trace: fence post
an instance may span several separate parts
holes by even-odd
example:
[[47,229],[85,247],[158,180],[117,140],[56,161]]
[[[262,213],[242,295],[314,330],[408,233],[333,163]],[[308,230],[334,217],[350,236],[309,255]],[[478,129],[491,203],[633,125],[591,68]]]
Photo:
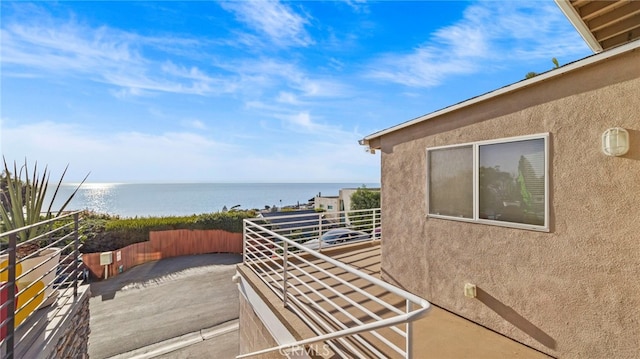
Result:
[[15,299],[16,293],[15,289],[16,277],[16,258],[17,238],[17,234],[9,234],[8,259],[8,272],[7,295],[7,300],[8,304],[7,308],[6,339],[6,359],[13,359],[14,355],[14,346],[15,340],[14,336],[15,332],[15,314],[16,310]]
[[287,305],[287,290],[288,268],[288,246],[287,242],[283,242],[283,251],[284,249],[283,256],[283,306],[286,307]]
[[78,274],[79,244],[79,213],[75,213],[73,216],[74,220],[74,235],[73,258],[73,262],[72,271],[74,280],[73,281],[73,289],[74,299],[77,298],[78,292]]

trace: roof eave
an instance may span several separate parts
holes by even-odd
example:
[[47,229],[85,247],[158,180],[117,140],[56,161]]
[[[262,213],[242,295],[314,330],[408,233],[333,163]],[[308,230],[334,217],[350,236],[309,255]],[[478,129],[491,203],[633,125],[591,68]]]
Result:
[[541,74],[529,79],[523,80],[484,94],[436,111],[416,118],[400,124],[374,133],[365,137],[358,142],[362,145],[369,147],[369,150],[381,149],[381,137],[388,134],[414,125],[455,111],[505,94],[514,92],[550,79],[573,71],[624,53],[636,50],[640,48],[640,39],[626,44],[585,58]]
[[587,25],[570,2],[569,0],[554,0],[558,6],[585,41],[592,50],[596,53],[602,52],[603,50],[602,46],[597,40]]

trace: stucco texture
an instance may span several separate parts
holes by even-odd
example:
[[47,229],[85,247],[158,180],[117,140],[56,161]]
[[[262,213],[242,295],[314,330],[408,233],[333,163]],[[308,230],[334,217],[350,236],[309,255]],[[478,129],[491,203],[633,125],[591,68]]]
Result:
[[[640,353],[640,53],[636,50],[576,69],[531,85],[384,135],[378,139],[382,155],[382,198],[383,216],[382,266],[383,278],[421,296],[446,309],[553,356],[568,358],[637,358]],[[426,217],[426,148],[533,134],[549,133],[550,182],[550,231],[543,232]],[[620,157],[608,157],[601,152],[601,135],[609,127],[623,127],[630,132],[631,151]],[[478,294],[476,299],[464,298],[463,289],[466,282],[477,284]]]

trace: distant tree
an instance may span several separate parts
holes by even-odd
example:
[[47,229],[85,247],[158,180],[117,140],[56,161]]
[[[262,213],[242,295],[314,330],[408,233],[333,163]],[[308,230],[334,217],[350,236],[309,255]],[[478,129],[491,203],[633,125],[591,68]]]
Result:
[[380,192],[368,189],[363,184],[363,187],[359,187],[351,196],[351,204],[350,209],[353,211],[348,214],[350,222],[354,229],[370,232],[374,229],[373,218],[373,211],[355,212],[361,210],[380,208]]
[[368,189],[363,184],[363,187],[359,187],[351,196],[351,210],[360,210],[365,209],[380,208],[380,192]]
[[526,79],[529,79],[534,77],[538,75],[536,72],[528,72],[525,76]]
[[479,172],[479,192],[480,212],[486,215],[493,215],[500,212],[504,206],[503,201],[516,201],[519,194],[518,189],[515,185],[514,179],[510,173],[506,171],[501,171],[499,166],[491,167],[481,166]]
[[[529,72],[525,75],[525,79],[529,79],[539,75],[538,73],[534,72]],[[553,57],[551,60],[554,65],[554,67],[553,69],[559,68],[560,67],[557,58]]]

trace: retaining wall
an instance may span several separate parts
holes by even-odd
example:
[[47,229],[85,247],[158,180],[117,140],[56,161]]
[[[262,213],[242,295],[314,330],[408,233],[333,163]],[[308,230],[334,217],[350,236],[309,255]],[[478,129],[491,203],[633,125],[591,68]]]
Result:
[[[107,266],[108,270],[108,277],[115,276],[133,267],[150,261],[179,256],[212,253],[242,253],[242,233],[233,233],[221,230],[186,230],[154,231],[150,232],[149,241],[136,243],[115,251],[111,252],[112,264]],[[100,253],[85,253],[82,257],[85,264],[94,278],[105,278],[105,266],[100,266]]]

